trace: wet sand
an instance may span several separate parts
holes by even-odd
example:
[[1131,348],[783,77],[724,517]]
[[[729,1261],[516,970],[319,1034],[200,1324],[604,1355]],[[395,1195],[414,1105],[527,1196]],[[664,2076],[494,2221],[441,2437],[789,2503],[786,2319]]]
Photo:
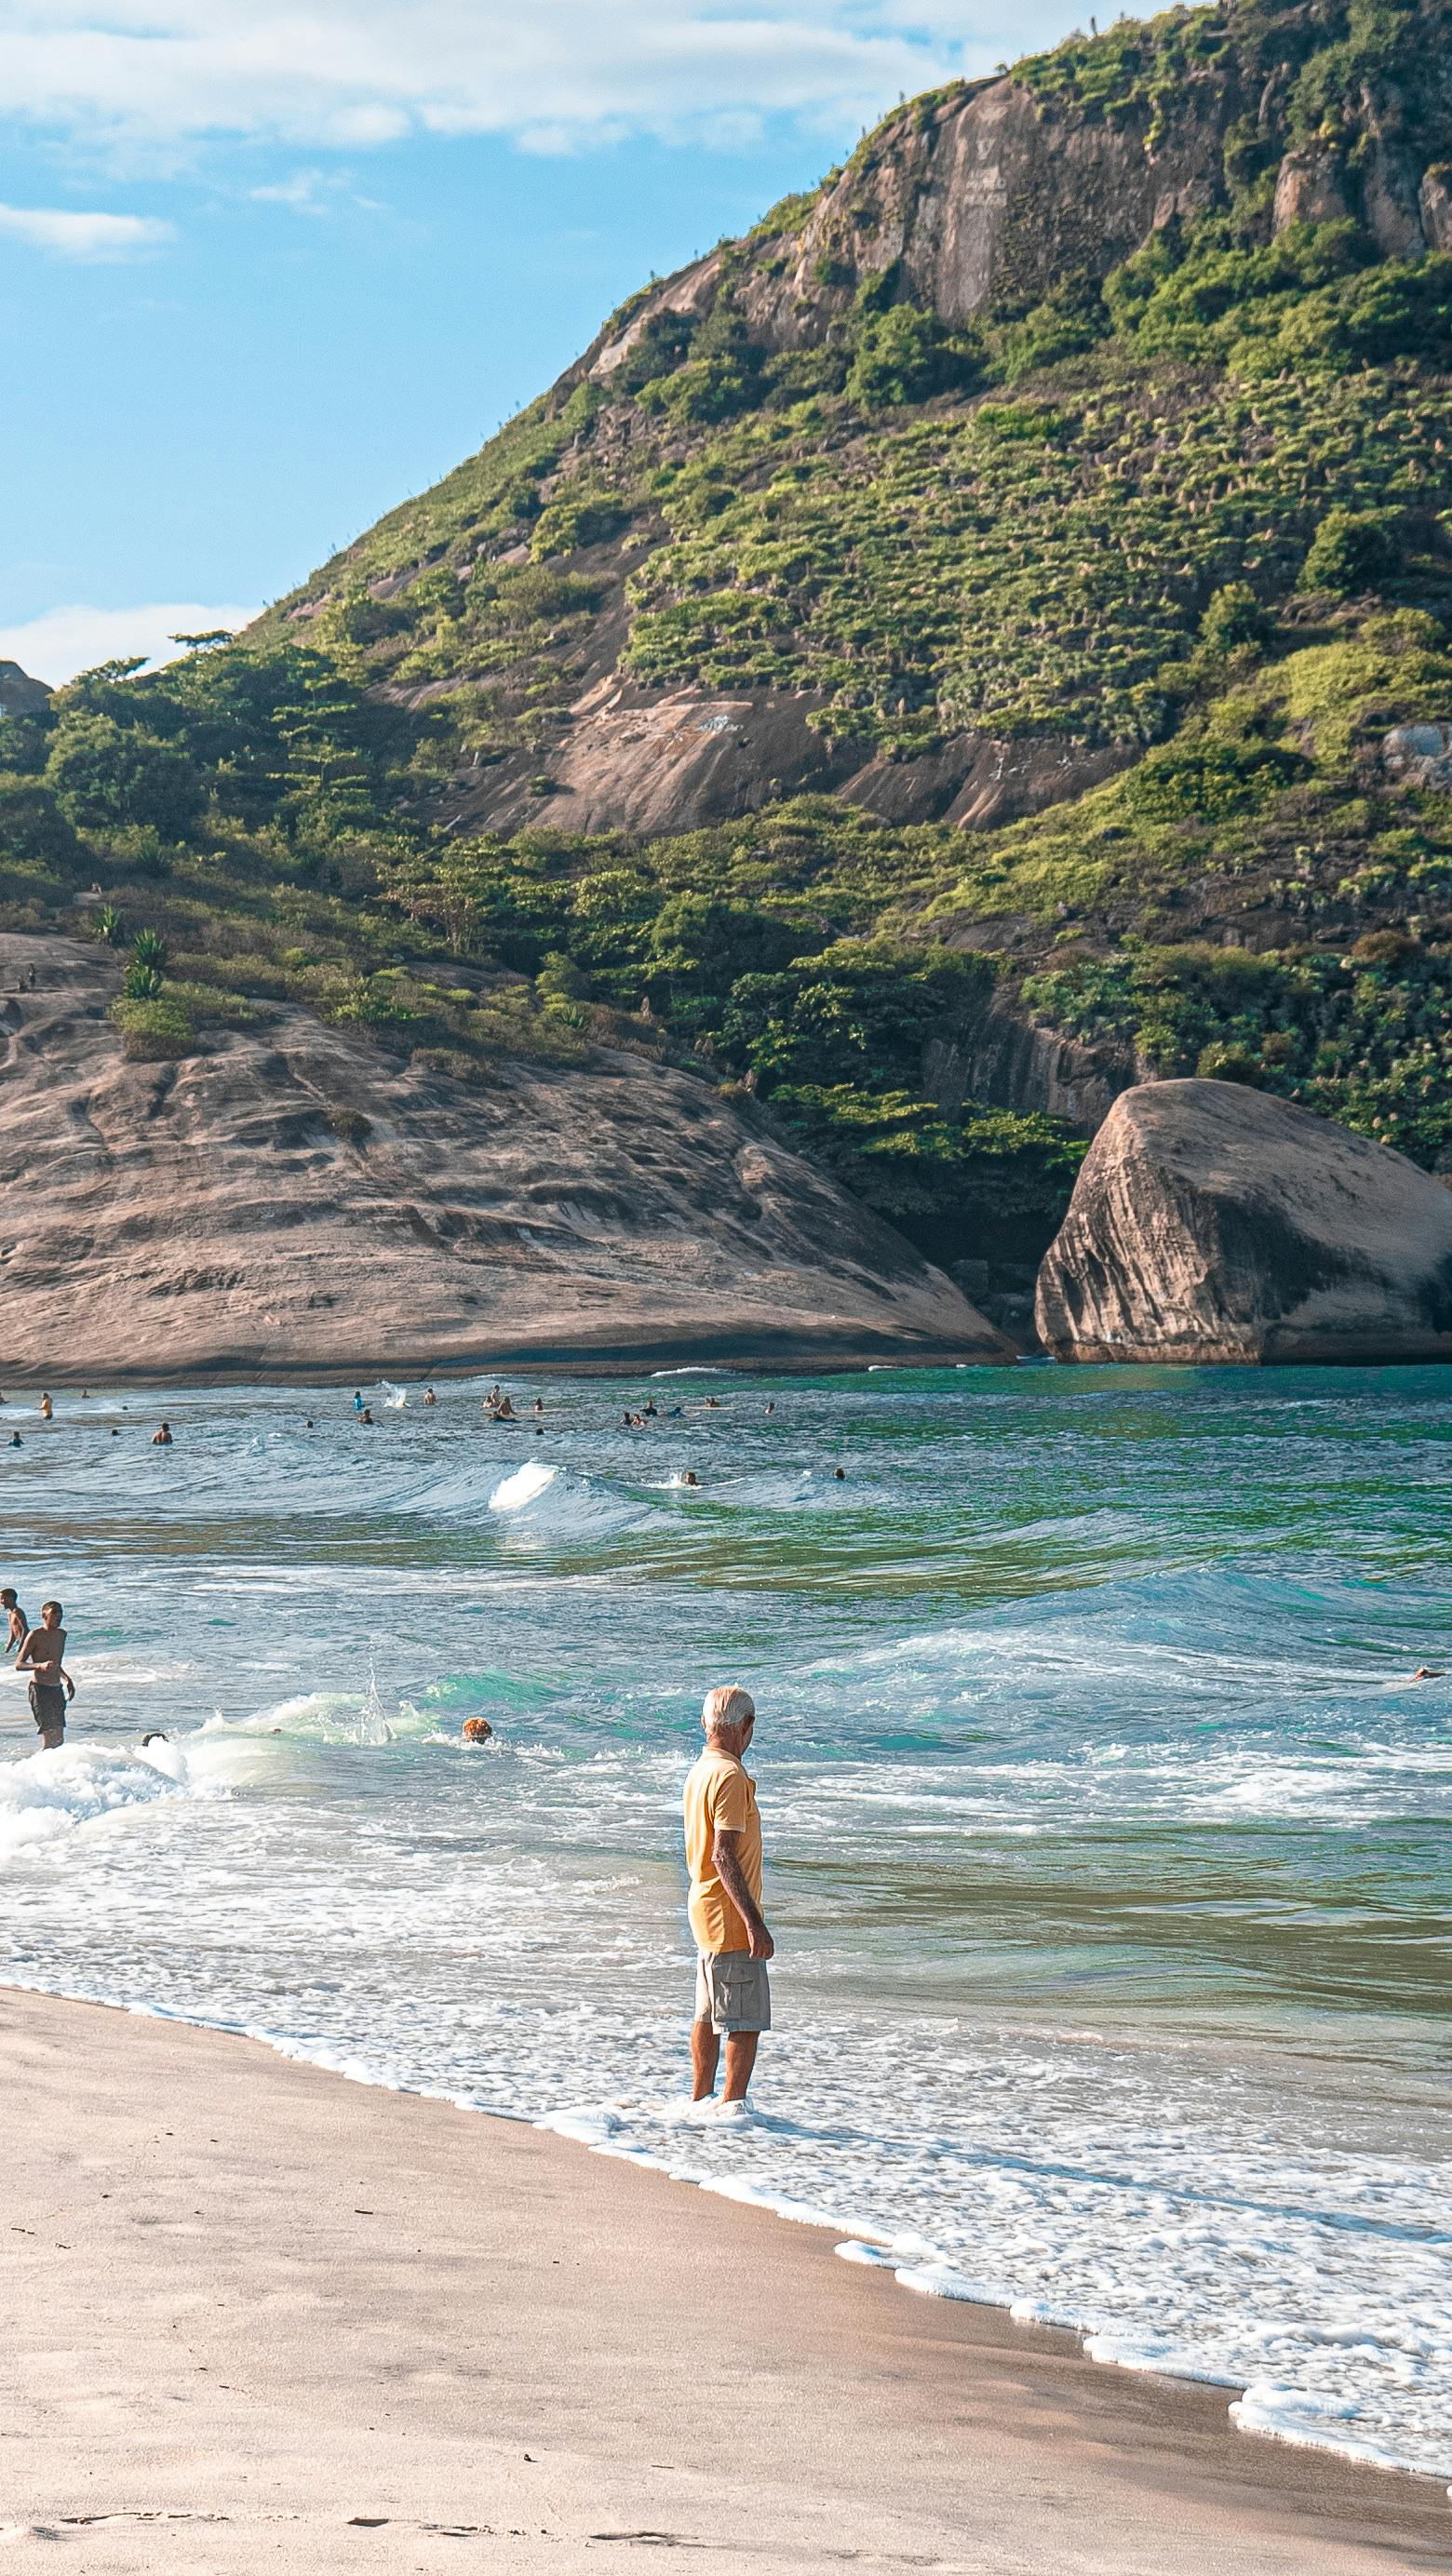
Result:
[[73,2566],[91,2576],[356,2570],[657,2568],[667,2548],[752,2576],[921,2567],[998,2576],[1379,2576],[1452,2568],[1452,2510],[1441,2487],[1235,2434],[1225,2392],[1120,2373],[1087,2362],[1070,2336],[1016,2326],[997,2312],[927,2300],[834,2256],[833,2239],[517,2125],[346,2082],[236,2037],[0,1989],[0,2063],[5,2089],[0,2544],[6,2569]]

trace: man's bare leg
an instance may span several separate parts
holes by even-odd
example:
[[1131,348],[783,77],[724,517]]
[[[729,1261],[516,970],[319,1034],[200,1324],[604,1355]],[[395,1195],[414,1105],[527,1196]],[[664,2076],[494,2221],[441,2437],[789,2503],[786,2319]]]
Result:
[[726,2040],[726,2073],[723,2099],[728,2102],[744,2101],[757,2056],[758,2036],[757,2032],[730,2032]]
[[[698,2019],[692,2024],[691,2041],[693,2076],[693,2100],[708,2099],[714,2091],[720,2051],[719,2038],[709,2019]],[[731,2063],[730,2048],[734,2043],[728,2041],[728,2070]]]

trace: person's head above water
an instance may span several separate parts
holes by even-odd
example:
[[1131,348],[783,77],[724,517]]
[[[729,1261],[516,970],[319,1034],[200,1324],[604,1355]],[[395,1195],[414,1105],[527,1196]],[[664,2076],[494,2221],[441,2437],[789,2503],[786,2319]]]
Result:
[[749,1693],[740,1687],[728,1685],[714,1687],[706,1693],[702,1710],[702,1727],[708,1741],[739,1757],[750,1743],[756,1717],[755,1704]]
[[59,1626],[63,1618],[62,1604],[57,1600],[48,1600],[42,1603],[40,1613],[42,1625],[52,1628]]

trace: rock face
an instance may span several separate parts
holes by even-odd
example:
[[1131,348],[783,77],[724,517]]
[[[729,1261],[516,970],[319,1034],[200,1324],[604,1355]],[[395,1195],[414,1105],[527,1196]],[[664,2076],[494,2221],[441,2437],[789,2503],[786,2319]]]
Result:
[[1381,758],[1388,775],[1398,784],[1441,793],[1452,791],[1452,723],[1427,721],[1395,727],[1382,739]]
[[1424,39],[1415,40],[1416,8],[1402,23],[1412,80],[1354,81],[1337,136],[1294,141],[1285,121],[1296,50],[1326,42],[1332,12],[1309,0],[1280,14],[1279,31],[1291,41],[1272,70],[1250,13],[1226,12],[1224,46],[1176,81],[1172,98],[1144,83],[1106,110],[1066,88],[1053,94],[1016,75],[955,85],[884,120],[793,230],[759,229],[750,266],[721,249],[664,281],[634,307],[623,329],[606,330],[581,363],[597,382],[607,382],[658,314],[708,315],[726,281],[756,340],[775,350],[815,345],[864,279],[894,270],[910,298],[958,328],[1005,300],[1021,311],[1075,278],[1099,280],[1166,226],[1227,201],[1226,143],[1249,128],[1281,148],[1272,225],[1359,220],[1384,257],[1415,258],[1452,240],[1452,61],[1437,0],[1419,0]]
[[[0,939],[0,1382],[345,1375],[526,1361],[604,1370],[705,1360],[777,1368],[1010,1359],[1010,1348],[941,1273],[804,1162],[752,1126],[702,1080],[613,1052],[577,1072],[502,1061],[474,1083],[423,1071],[290,1007],[259,1005],[255,1028],[218,1033],[208,1052],[174,1064],[126,1064],[107,1013],[119,976],[107,954],[74,941]],[[13,989],[34,962],[38,989]]]
[[1041,1266],[1035,1305],[1044,1346],[1061,1361],[1213,1363],[1452,1361],[1452,1193],[1401,1156],[1280,1099],[1232,1084],[1184,1079],[1138,1087],[1119,1098],[1086,1157],[1064,1226]]
[[47,685],[30,676],[14,661],[0,659],[0,716],[22,716],[38,714],[46,707],[52,694]]

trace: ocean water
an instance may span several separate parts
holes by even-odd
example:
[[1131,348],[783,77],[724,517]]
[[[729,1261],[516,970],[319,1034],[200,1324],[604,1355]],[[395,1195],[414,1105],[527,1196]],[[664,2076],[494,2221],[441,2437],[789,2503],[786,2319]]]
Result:
[[[354,1423],[348,1390],[214,1390],[167,1397],[176,1446],[152,1450],[155,1398],[65,1395],[50,1427],[14,1396],[0,1415],[4,1580],[65,1599],[78,1692],[66,1748],[36,1756],[20,1681],[0,1678],[0,1979],[257,2033],[294,2056],[522,2118],[834,2229],[848,2259],[890,2264],[908,2287],[1077,2327],[1103,2362],[1212,2380],[1243,2427],[1452,2478],[1452,2114],[1448,2085],[1452,1782],[1451,1372],[1062,1371],[1029,1367],[771,1382],[696,1372],[631,1383],[511,1381],[517,1404],[543,1391],[542,1435],[482,1423],[478,1381],[369,1389],[375,1426]],[[754,1690],[777,2016],[746,2122],[693,2119],[685,2103],[691,1980],[677,1809],[705,1686],[726,1679]],[[662,1418],[632,1434],[620,1414],[650,1393]],[[484,1751],[459,1741],[473,1714],[497,1729]]]

